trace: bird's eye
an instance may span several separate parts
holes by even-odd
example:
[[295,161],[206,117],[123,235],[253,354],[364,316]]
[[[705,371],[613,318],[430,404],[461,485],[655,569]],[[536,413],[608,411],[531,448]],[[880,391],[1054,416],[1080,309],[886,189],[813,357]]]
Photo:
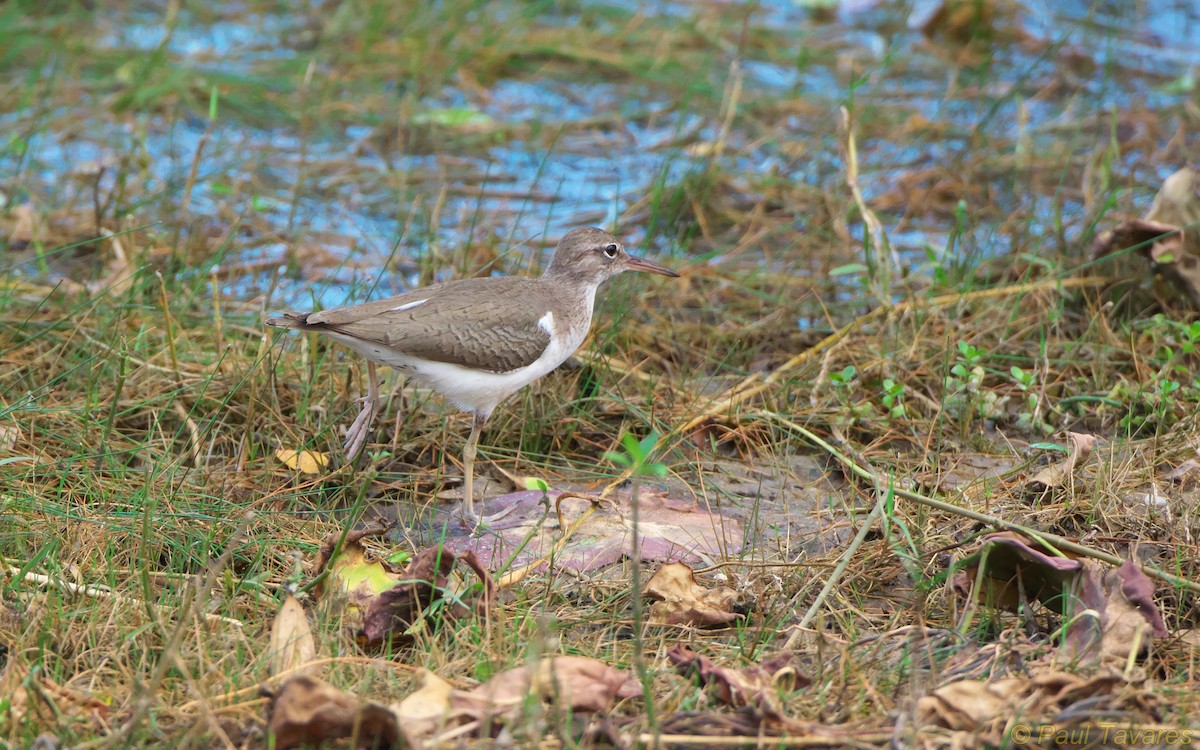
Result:
[[618,245],[614,243],[610,243],[603,248],[603,251],[606,257],[611,258],[615,258],[617,254],[619,249]]

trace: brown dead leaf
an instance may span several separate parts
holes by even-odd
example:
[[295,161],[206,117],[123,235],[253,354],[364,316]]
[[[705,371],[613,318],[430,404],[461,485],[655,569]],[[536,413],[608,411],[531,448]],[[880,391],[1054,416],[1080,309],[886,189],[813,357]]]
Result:
[[363,701],[356,696],[346,693],[311,675],[299,675],[288,680],[271,696],[268,711],[268,732],[274,739],[274,747],[280,750],[306,745],[314,746],[326,741],[356,736],[358,747],[385,749],[406,747],[396,716],[388,708],[378,704]]
[[1065,657],[1070,660],[1103,661],[1124,666],[1132,650],[1136,656],[1144,652],[1153,638],[1167,636],[1168,632],[1153,598],[1154,586],[1148,577],[1130,560],[1114,570],[1092,560],[1059,557],[1038,543],[1010,531],[986,536],[980,550],[967,559],[964,572],[955,578],[955,588],[965,595],[977,580],[983,588],[975,593],[976,599],[988,605],[1019,612],[1023,602],[1038,601],[1063,616],[1065,632]]
[[[455,564],[456,556],[438,546],[419,551],[399,578],[401,582],[380,593],[367,603],[358,640],[362,645],[377,645],[389,640],[397,644],[408,645],[414,640],[409,630],[446,587],[447,577]],[[467,614],[464,606],[448,602],[442,612],[454,616]]]
[[647,583],[642,593],[657,600],[650,608],[650,623],[660,625],[686,625],[703,628],[724,626],[744,616],[732,611],[739,598],[737,592],[729,587],[707,588],[699,584],[691,567],[683,563],[666,563],[658,569]]
[[1107,569],[1092,561],[1086,559],[1074,595],[1077,599],[1074,608],[1065,613],[1075,615],[1066,630],[1066,658],[1072,661],[1105,662],[1121,668],[1132,658],[1144,654],[1155,637],[1163,638],[1169,634],[1157,606],[1153,600],[1154,584],[1130,559],[1115,569]]
[[1005,733],[1015,716],[1026,727],[1053,726],[1066,716],[1074,716],[1076,721],[1102,716],[1120,716],[1123,723],[1152,723],[1159,720],[1157,701],[1152,693],[1110,671],[1088,678],[1056,671],[1046,671],[1027,677],[1013,677],[989,681],[975,680],[960,680],[941,686],[918,700],[916,710],[917,730],[937,729],[935,736],[944,738],[945,729],[960,733],[952,747],[1005,747]]
[[1067,458],[1061,462],[1047,466],[1042,469],[1026,482],[1026,487],[1032,492],[1044,492],[1048,489],[1058,488],[1064,486],[1073,473],[1079,461],[1088,455],[1095,445],[1098,439],[1095,435],[1081,433],[1067,432],[1071,445],[1071,449]]
[[19,428],[15,425],[0,425],[0,452],[8,452],[14,449],[17,441],[21,434]]
[[1008,678],[989,682],[970,680],[954,682],[939,688],[919,699],[916,708],[918,727],[936,726],[951,730],[976,733],[982,743],[1000,745],[1009,716],[1009,708],[1014,707],[1025,693],[1030,681],[1018,678]]
[[393,705],[392,709],[411,744],[428,738],[451,722],[452,698],[456,691],[452,685],[430,671],[422,669],[421,674],[422,683],[421,687],[398,703]]
[[278,460],[290,468],[305,474],[313,475],[322,473],[329,466],[329,458],[325,453],[307,450],[276,449],[275,456]]
[[793,655],[788,652],[782,652],[758,664],[740,668],[720,667],[704,656],[683,645],[676,645],[667,653],[667,657],[681,675],[696,674],[705,685],[713,689],[718,700],[735,708],[748,707],[754,709],[760,716],[781,720],[785,719],[779,695],[780,690],[788,691],[811,684],[810,679],[797,671],[793,665]]
[[[269,649],[269,653],[272,675],[279,675],[303,667],[316,659],[316,644],[308,622],[306,612],[296,597],[289,593],[278,611],[272,628]],[[296,672],[319,676],[320,668],[310,667],[301,672]]]
[[1185,167],[1167,178],[1143,219],[1124,222],[1113,229],[1099,234],[1093,244],[1092,253],[1096,258],[1130,247],[1139,247],[1143,256],[1155,264],[1156,268],[1178,288],[1182,289],[1196,306],[1200,306],[1200,232],[1196,228],[1200,223],[1200,181],[1195,170]]
[[[1020,611],[1022,592],[1026,601],[1040,601],[1054,607],[1060,605],[1063,592],[1069,588],[1082,569],[1081,561],[1070,557],[1060,557],[1036,542],[1016,533],[1007,531],[991,534],[983,539],[978,550],[963,561],[963,571],[956,577],[954,585],[961,595],[968,596],[973,585],[979,581],[983,588],[975,593],[975,599],[986,605],[1015,612]],[[982,565],[984,574],[981,578],[977,572]]]
[[592,658],[568,655],[545,658],[532,667],[519,667],[502,672],[471,691],[455,693],[454,700],[456,708],[486,724],[492,719],[514,719],[531,695],[570,711],[597,712],[607,711],[614,700],[631,698],[641,695],[641,686],[629,673]]
[[[433,547],[420,550],[402,571],[382,560],[369,560],[362,542],[365,537],[383,535],[387,527],[377,526],[347,534],[339,551],[337,545],[341,534],[334,533],[325,537],[316,565],[316,573],[327,572],[326,581],[317,595],[324,596],[328,587],[341,591],[346,597],[345,626],[363,647],[376,647],[388,641],[399,646],[413,643],[412,627],[420,622],[435,601],[445,604],[437,609],[437,616],[451,619],[465,617],[474,612],[485,613],[496,595],[497,588],[489,573],[472,553],[456,555],[442,547]],[[483,584],[481,591],[469,597],[443,597],[448,588],[448,577],[458,559],[472,570]]]

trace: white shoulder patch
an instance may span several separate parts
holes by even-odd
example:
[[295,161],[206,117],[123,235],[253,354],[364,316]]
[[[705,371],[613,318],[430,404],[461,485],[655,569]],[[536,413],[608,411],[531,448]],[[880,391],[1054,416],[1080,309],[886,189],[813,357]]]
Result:
[[547,311],[538,321],[538,326],[549,336],[553,337],[554,333],[554,316],[552,311]]
[[390,309],[389,311],[399,312],[420,306],[428,301],[427,299],[422,299],[407,303],[406,303]]

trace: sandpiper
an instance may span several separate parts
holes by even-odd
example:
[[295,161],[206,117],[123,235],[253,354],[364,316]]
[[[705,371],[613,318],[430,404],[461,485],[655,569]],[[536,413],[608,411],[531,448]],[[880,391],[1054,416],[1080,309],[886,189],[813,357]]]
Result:
[[367,397],[360,399],[363,407],[347,431],[345,445],[347,460],[353,460],[363,448],[369,428],[380,406],[375,363],[394,367],[413,380],[443,395],[451,404],[473,415],[472,428],[463,450],[465,514],[474,523],[487,523],[474,512],[473,467],[480,432],[500,401],[558,367],[582,344],[591,325],[596,289],[610,278],[625,271],[643,271],[676,278],[679,274],[657,263],[630,255],[614,236],[596,227],[571,230],[558,243],[550,264],[541,277],[494,277],[465,279],[428,286],[386,299],[348,307],[309,313],[289,312],[266,321],[269,325],[323,333],[367,358]]

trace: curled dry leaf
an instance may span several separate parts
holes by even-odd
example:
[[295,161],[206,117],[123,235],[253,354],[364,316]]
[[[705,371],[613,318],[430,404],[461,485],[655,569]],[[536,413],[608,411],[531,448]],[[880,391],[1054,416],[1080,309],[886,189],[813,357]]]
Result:
[[1019,612],[1023,601],[1039,601],[1064,617],[1066,658],[1072,661],[1106,661],[1121,666],[1129,659],[1131,650],[1137,655],[1144,651],[1154,637],[1164,637],[1169,634],[1153,597],[1154,584],[1131,560],[1114,570],[1093,561],[1058,556],[1038,543],[1011,532],[1002,532],[985,537],[980,550],[967,559],[964,571],[955,580],[955,588],[965,595],[977,580],[982,588],[974,593],[976,599],[988,605]]
[[780,690],[788,691],[811,684],[811,680],[796,670],[793,664],[793,655],[789,652],[782,652],[758,664],[740,668],[721,667],[684,645],[677,645],[667,653],[667,657],[682,675],[696,674],[705,685],[713,689],[718,700],[735,708],[748,707],[754,709],[762,717],[781,720],[785,720],[779,695]]
[[[440,617],[461,618],[475,611],[484,612],[495,597],[497,587],[488,572],[471,552],[458,556],[439,546],[420,550],[405,568],[399,571],[383,560],[369,560],[361,541],[365,536],[385,534],[386,528],[376,527],[348,534],[339,551],[335,551],[340,535],[332,533],[324,540],[317,564],[317,572],[327,571],[326,587],[335,587],[346,595],[345,625],[363,647],[373,647],[389,642],[399,645],[410,645],[414,639],[410,629],[435,610]],[[443,598],[448,588],[449,575],[457,559],[461,561],[478,576],[483,585],[480,592],[468,598]],[[439,600],[445,605],[434,610],[430,606]]]
[[1130,559],[1116,569],[1107,569],[1091,561],[1085,561],[1074,594],[1078,599],[1072,611],[1075,616],[1067,625],[1065,658],[1073,663],[1081,661],[1108,663],[1119,668],[1128,663],[1131,658],[1144,654],[1155,637],[1165,637],[1169,634],[1153,598],[1154,584]]
[[345,628],[356,633],[361,629],[365,613],[379,595],[397,585],[402,580],[400,571],[394,570],[385,561],[368,559],[367,551],[362,542],[364,538],[386,534],[388,529],[382,525],[348,532],[344,538],[337,532],[327,535],[323,541],[315,566],[316,574],[327,573],[315,594],[320,597],[326,596],[331,590],[341,594],[346,598],[342,614]]
[[[380,593],[367,603],[358,640],[364,645],[374,645],[390,640],[394,643],[408,644],[413,641],[409,629],[445,590],[448,576],[457,557],[445,550],[436,547],[420,550],[401,575],[401,582]],[[448,603],[441,611],[454,616],[461,616],[467,612],[462,605]]]
[[1072,475],[1079,461],[1087,456],[1094,447],[1097,441],[1097,436],[1090,434],[1067,432],[1071,445],[1070,453],[1065,460],[1045,467],[1027,481],[1026,487],[1033,492],[1040,492],[1064,486]]
[[385,706],[361,700],[352,694],[346,693],[311,675],[299,675],[287,681],[270,697],[268,725],[268,732],[274,739],[274,747],[280,750],[306,745],[315,746],[326,741],[356,736],[358,747],[384,749],[406,747],[396,716]]
[[650,610],[650,623],[661,625],[687,625],[704,628],[725,626],[743,616],[732,611],[738,600],[738,593],[730,587],[707,588],[699,584],[691,567],[683,563],[666,563],[658,569],[645,586],[643,594],[656,600]]
[[934,726],[957,731],[976,733],[981,742],[998,746],[1001,742],[1009,714],[1009,708],[1014,707],[1027,690],[1029,680],[1016,678],[1009,678],[989,682],[970,680],[959,681],[946,685],[919,699],[917,705],[918,728]]
[[[299,601],[289,593],[278,611],[272,628],[269,649],[269,654],[272,676],[299,670],[316,659],[316,644],[308,622],[306,613]],[[310,666],[304,673],[317,675],[321,670]]]
[[328,456],[321,452],[306,450],[277,449],[275,453],[276,458],[289,468],[305,474],[320,474],[329,466]]
[[[988,535],[982,542],[979,549],[963,561],[963,572],[955,578],[955,587],[961,595],[968,595],[976,581],[980,581],[981,589],[974,592],[975,599],[984,605],[1019,612],[1022,592],[1028,601],[1039,601],[1055,607],[1083,567],[1080,561],[1070,557],[1062,557],[1014,532],[1007,531]],[[979,568],[983,567],[983,576],[979,576]]]
[[1144,218],[1125,222],[1112,229],[1099,234],[1093,244],[1092,252],[1094,257],[1100,257],[1130,247],[1139,247],[1142,255],[1153,263],[1177,288],[1184,290],[1195,305],[1200,306],[1200,234],[1195,230],[1200,223],[1200,181],[1195,170],[1186,167],[1174,173],[1165,180]]

